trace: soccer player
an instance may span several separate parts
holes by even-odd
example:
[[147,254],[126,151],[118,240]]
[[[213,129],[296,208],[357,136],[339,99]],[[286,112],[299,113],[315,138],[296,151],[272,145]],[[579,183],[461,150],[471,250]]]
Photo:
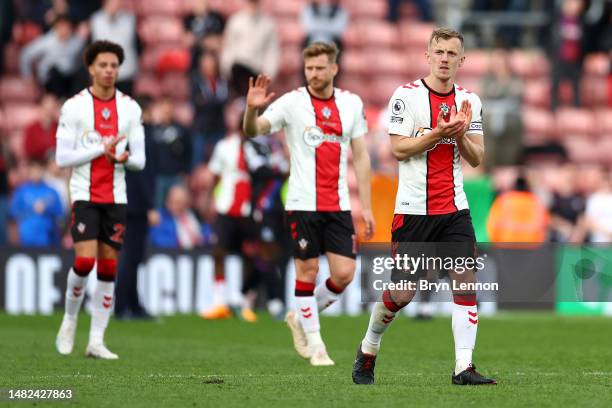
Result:
[[[399,161],[399,181],[392,232],[392,242],[395,248],[401,243],[416,242],[451,242],[453,256],[474,257],[475,236],[462,180],[461,157],[474,167],[481,163],[484,155],[481,103],[479,96],[453,83],[457,70],[465,60],[462,34],[449,29],[440,28],[433,31],[425,54],[431,70],[427,77],[398,87],[390,101],[389,131],[393,156]],[[475,344],[478,321],[475,291],[453,291],[452,330],[455,344],[456,362],[452,378],[452,384],[496,384],[495,380],[484,377],[476,371],[472,361],[472,352]],[[384,291],[383,302],[375,303],[366,334],[358,348],[352,375],[356,384],[373,384],[375,360],[380,348],[381,338],[395,316],[413,298],[415,291]],[[455,283],[475,283],[474,270],[462,272],[446,271]]]
[[72,204],[71,233],[74,242],[75,258],[73,267],[68,272],[64,317],[56,340],[56,347],[59,353],[66,355],[72,352],[78,315],[83,299],[89,273],[97,265],[97,281],[91,301],[91,326],[86,356],[103,359],[118,359],[117,355],[107,349],[104,343],[104,335],[111,313],[113,301],[118,252],[122,245],[126,220],[126,197],[125,169],[142,170],[145,164],[144,133],[141,121],[141,109],[135,101],[115,88],[119,68],[124,59],[124,53],[119,45],[106,41],[96,41],[85,49],[84,59],[93,84],[66,101],[62,108],[57,134],[56,161],[59,167],[71,167],[70,194]]
[[[250,80],[244,122],[244,133],[248,136],[267,134],[284,128],[290,153],[290,173],[285,207],[292,240],[296,271],[295,295],[298,313],[289,312],[285,319],[292,333],[295,349],[301,357],[309,359],[311,364],[316,366],[333,365],[320,334],[319,313],[336,301],[353,278],[355,269],[356,239],[351,215],[346,175],[349,146],[352,150],[367,239],[372,235],[374,228],[370,195],[370,161],[363,136],[368,132],[361,99],[356,95],[334,87],[333,82],[338,70],[336,62],[338,51],[334,44],[315,42],[303,50],[304,68],[307,85],[280,96],[260,117],[257,112],[272,101],[274,94],[268,93],[269,79],[262,75]],[[320,254],[325,254],[329,262],[331,277],[315,288]]]

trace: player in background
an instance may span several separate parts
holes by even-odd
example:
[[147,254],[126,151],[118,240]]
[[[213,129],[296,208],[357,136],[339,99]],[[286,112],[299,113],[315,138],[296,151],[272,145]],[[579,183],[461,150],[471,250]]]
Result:
[[[390,101],[389,131],[392,153],[399,163],[399,180],[392,231],[392,245],[397,246],[403,243],[420,242],[451,242],[450,256],[474,257],[475,237],[463,184],[461,157],[475,168],[482,162],[484,154],[484,136],[482,126],[481,102],[478,96],[454,83],[456,71],[465,61],[462,34],[449,29],[441,28],[433,31],[425,54],[431,70],[426,78],[398,87]],[[453,290],[452,330],[455,344],[456,361],[452,379],[452,384],[496,384],[495,380],[484,377],[477,372],[472,362],[472,354],[475,344],[478,320],[475,292]],[[352,375],[356,384],[373,384],[375,362],[383,335],[397,313],[412,300],[416,291],[397,290],[383,292],[383,302],[375,303],[366,334],[358,348]],[[475,283],[475,274],[473,270],[463,272],[445,271],[455,283]]]
[[[356,238],[351,214],[346,176],[348,151],[352,151],[367,239],[373,234],[374,224],[371,208],[370,175],[370,160],[364,139],[367,129],[362,100],[357,95],[334,87],[334,78],[339,70],[336,62],[338,51],[334,44],[315,42],[303,50],[304,68],[307,85],[286,93],[269,106],[263,114],[258,112],[272,101],[274,93],[268,93],[269,78],[262,75],[250,80],[244,119],[244,132],[248,137],[284,130],[290,154],[290,173],[285,207],[292,241],[296,272],[295,294],[298,313],[290,311],[285,318],[291,331],[295,348],[299,355],[310,360],[314,366],[333,365],[320,334],[319,313],[336,301],[355,275]],[[315,288],[320,254],[325,254],[329,262],[331,277]]]
[[126,218],[126,196],[125,168],[132,170],[143,170],[145,163],[144,131],[141,121],[141,109],[135,101],[115,88],[119,68],[124,59],[124,53],[119,45],[106,41],[96,41],[85,49],[84,59],[93,84],[66,101],[62,108],[57,134],[56,161],[59,167],[72,167],[70,182],[70,196],[72,205],[71,222],[71,234],[74,242],[75,260],[68,274],[64,316],[56,341],[57,350],[64,355],[70,354],[73,349],[78,313],[83,300],[89,274],[97,264],[97,281],[91,301],[91,326],[86,353],[89,357],[105,359],[118,359],[117,355],[108,350],[104,343],[104,335],[112,310],[118,251],[122,247]]

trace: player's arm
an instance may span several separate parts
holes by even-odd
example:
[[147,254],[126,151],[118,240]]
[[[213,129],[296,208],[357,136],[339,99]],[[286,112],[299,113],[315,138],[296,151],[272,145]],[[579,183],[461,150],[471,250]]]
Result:
[[351,139],[351,145],[353,156],[353,164],[356,176],[359,196],[362,208],[362,212],[365,225],[365,239],[370,240],[374,233],[375,225],[371,204],[371,166],[369,154],[365,142],[364,136]]
[[482,161],[484,157],[484,137],[482,131],[482,124],[480,120],[476,122],[472,121],[473,117],[471,103],[464,99],[457,116],[461,116],[465,121],[462,130],[457,134],[453,135],[456,139],[459,152],[462,157],[473,167],[477,167]]
[[442,110],[438,115],[436,128],[420,137],[409,137],[404,134],[396,134],[390,132],[392,152],[393,156],[399,161],[405,161],[411,157],[419,155],[431,149],[444,137],[450,137],[461,129],[464,123],[462,120],[455,118],[454,106],[451,112],[451,118],[447,123],[444,119]]
[[246,106],[243,123],[243,133],[248,137],[252,137],[257,135],[270,133],[272,125],[268,119],[259,115],[259,110],[263,108],[270,103],[275,94],[273,92],[269,94],[267,92],[270,80],[266,75],[258,75],[254,81],[252,77],[249,80],[249,89],[246,98]]
[[140,108],[138,108],[133,122],[129,132],[128,138],[129,154],[125,162],[125,167],[130,170],[136,171],[143,170],[146,164],[145,147],[145,141],[144,128],[141,121],[141,113]]
[[101,144],[89,147],[79,146],[78,140],[79,136],[84,138],[85,135],[80,133],[76,124],[76,119],[68,106],[64,105],[61,114],[59,124],[56,135],[56,162],[59,167],[69,167],[81,165],[87,163],[100,156],[104,153],[105,146]]

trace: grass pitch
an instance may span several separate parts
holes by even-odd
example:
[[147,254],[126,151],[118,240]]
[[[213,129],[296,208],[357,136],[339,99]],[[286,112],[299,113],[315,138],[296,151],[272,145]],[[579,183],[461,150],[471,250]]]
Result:
[[[356,347],[363,335],[368,317],[322,317],[322,332],[331,357],[337,362],[335,367],[311,367],[293,351],[289,333],[284,324],[264,317],[255,325],[234,320],[206,322],[194,316],[177,316],[150,323],[112,321],[107,332],[107,345],[121,357],[119,361],[96,361],[84,357],[89,325],[88,315],[81,314],[74,353],[66,358],[54,350],[54,338],[62,317],[58,314],[51,317],[14,317],[0,314],[0,388],[71,388],[76,396],[69,402],[50,401],[20,402],[12,406],[157,407],[364,407],[417,406],[440,407],[508,407],[537,406],[612,407],[612,320],[596,317],[560,317],[550,314],[514,313],[481,319],[474,359],[480,372],[498,379],[500,385],[483,387],[459,387],[450,385],[450,375],[455,361],[449,318],[439,318],[429,322],[416,322],[404,317],[397,319],[385,336],[376,369],[377,385],[356,387],[351,380],[351,369]],[[5,399],[0,406],[10,404]]]

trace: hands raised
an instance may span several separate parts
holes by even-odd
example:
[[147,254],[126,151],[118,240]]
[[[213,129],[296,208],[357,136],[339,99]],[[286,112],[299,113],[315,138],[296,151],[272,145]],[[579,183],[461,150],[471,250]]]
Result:
[[448,121],[444,121],[444,112],[440,110],[437,120],[437,128],[441,135],[441,137],[448,137],[460,140],[459,139],[464,136],[470,125],[472,117],[471,103],[465,99],[461,105],[460,109],[458,113],[454,105],[451,109],[450,117]]
[[125,151],[121,155],[117,156],[116,153],[116,145],[121,141],[125,139],[124,135],[108,138],[104,142],[104,154],[108,161],[113,164],[118,163],[122,164],[126,162],[129,156],[129,152]]
[[267,93],[270,82],[271,82],[268,76],[259,74],[255,80],[251,76],[249,79],[249,87],[248,92],[246,96],[246,102],[248,107],[255,109],[260,109],[266,106],[271,102],[273,97],[275,96],[275,92]]

